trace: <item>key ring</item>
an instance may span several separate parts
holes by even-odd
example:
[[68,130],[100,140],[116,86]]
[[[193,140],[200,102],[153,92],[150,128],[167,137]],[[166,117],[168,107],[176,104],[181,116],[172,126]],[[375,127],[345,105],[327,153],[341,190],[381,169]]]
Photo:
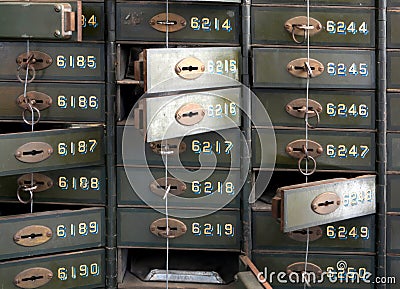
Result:
[[[298,169],[303,175],[308,176],[313,174],[316,170],[317,165],[316,162],[315,158],[314,158],[311,156],[307,155],[303,155],[300,159],[299,157],[298,165]],[[313,167],[311,171],[310,172],[304,171],[303,171],[301,167],[301,162],[304,160],[302,159],[306,159],[307,163],[310,158],[313,163]]]
[[[318,112],[319,111],[317,111],[313,108],[312,107],[311,112],[307,111],[305,112],[304,119],[306,123],[307,127],[312,128],[310,129],[314,129],[319,126],[320,120],[320,116]],[[307,114],[313,114],[311,113],[315,113],[317,119],[315,124],[314,125],[310,124],[310,122],[308,120]]]
[[[33,125],[37,124],[40,120],[41,115],[39,109],[35,107],[30,104],[29,103],[29,108],[25,108],[22,113],[22,117],[24,122],[29,125]],[[34,114],[36,112],[38,116],[37,120],[34,120],[32,123],[32,120],[28,120],[26,117],[26,112],[29,111]]]
[[[33,198],[33,194],[35,189],[37,189],[37,185],[32,186],[24,185],[20,185],[17,189],[17,197],[19,202],[23,204],[27,204],[31,202]],[[23,200],[20,195],[21,192],[29,192],[30,196],[28,200]]]
[[[301,24],[293,24],[291,33],[293,41],[298,44],[303,44],[305,41],[307,36],[308,30],[310,30],[314,29],[314,26],[311,25],[309,26]],[[295,34],[295,28],[304,30],[304,33],[302,41],[298,41]]]
[[[33,71],[32,72],[32,76],[31,79],[29,79],[28,78],[27,83],[30,83],[35,79],[36,75],[36,71],[33,66],[31,66],[27,65],[27,68],[24,69],[28,69],[28,73],[29,75],[29,70]],[[16,75],[18,79],[21,83],[25,83],[25,80],[21,78],[20,72],[23,67],[21,64],[20,67],[19,65],[17,69],[17,73]]]

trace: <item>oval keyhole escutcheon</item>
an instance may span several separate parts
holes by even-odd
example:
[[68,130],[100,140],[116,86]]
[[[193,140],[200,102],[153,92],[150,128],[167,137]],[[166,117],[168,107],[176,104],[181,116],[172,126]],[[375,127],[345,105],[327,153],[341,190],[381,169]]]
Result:
[[194,125],[198,123],[204,118],[205,114],[205,110],[200,104],[194,103],[189,103],[184,105],[178,109],[175,115],[175,118],[177,121],[179,123],[186,126],[190,126]]
[[21,246],[28,247],[32,247],[37,246],[43,244],[47,242],[51,239],[53,235],[52,230],[48,227],[40,225],[31,225],[21,229],[16,233],[15,234],[13,238],[15,243]]
[[[177,196],[183,194],[187,188],[186,184],[179,180],[171,177],[167,177],[167,183],[170,187],[169,195],[170,194],[175,195]],[[165,194],[166,187],[165,186],[165,178],[160,178],[158,179],[153,181],[150,185],[150,189],[153,193],[163,197]]]
[[[287,233],[288,237],[294,240],[301,242],[306,242],[307,240],[307,230],[305,229],[300,229],[302,230],[298,230]],[[321,238],[323,233],[321,227],[317,226],[309,228],[309,239],[311,242]]]
[[341,200],[339,196],[336,193],[332,192],[325,192],[315,197],[311,204],[311,209],[316,213],[322,215],[326,215],[331,213],[338,209],[341,204]]
[[309,65],[312,73],[311,77],[316,77],[322,74],[324,70],[324,67],[322,63],[314,59],[301,58],[290,61],[287,66],[287,70],[292,76],[300,78],[309,78],[309,72],[306,66],[306,62],[309,61]]
[[199,77],[203,74],[205,70],[205,66],[202,61],[194,57],[189,57],[183,59],[179,62],[176,64],[175,69],[176,74],[182,78],[189,80],[191,80],[195,79]]
[[17,275],[14,279],[14,283],[17,287],[25,289],[34,288],[38,288],[50,282],[53,277],[53,275],[52,271],[46,268],[38,267],[33,267],[35,268],[30,268],[23,271],[18,274]]
[[22,162],[27,163],[35,163],[40,162],[45,160],[51,156],[53,152],[53,148],[49,144],[42,142],[29,142],[19,147],[14,154],[17,159]]
[[167,225],[166,218],[162,218],[153,222],[150,226],[150,231],[155,235],[160,237],[167,238],[171,239],[179,237],[183,235],[187,232],[187,228],[186,226],[183,222],[173,218],[169,218],[168,221],[168,228]]
[[29,109],[29,105],[28,102],[34,107],[38,109],[40,111],[44,110],[48,108],[52,105],[52,98],[46,94],[40,92],[32,91],[28,91],[26,95],[26,99],[23,94],[18,97],[17,100],[17,104],[20,108],[25,109]]

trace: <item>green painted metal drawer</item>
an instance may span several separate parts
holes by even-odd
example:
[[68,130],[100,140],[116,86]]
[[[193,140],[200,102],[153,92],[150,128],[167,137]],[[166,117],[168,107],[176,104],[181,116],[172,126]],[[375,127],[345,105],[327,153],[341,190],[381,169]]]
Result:
[[[23,288],[60,289],[78,289],[97,288],[105,285],[106,266],[104,249],[95,249],[97,250],[80,251],[72,253],[68,253],[34,258],[30,258],[0,263],[0,277],[2,288],[7,289]],[[31,281],[31,276],[40,277],[34,281]],[[32,268],[39,269],[33,272]]]
[[[36,59],[36,65],[33,65],[36,72],[35,80],[61,80],[65,81],[69,80],[84,81],[104,81],[105,74],[104,51],[104,45],[100,44],[76,43],[72,44],[62,43],[35,43],[31,42],[29,46],[30,51],[29,56],[33,55],[33,59]],[[27,47],[25,42],[0,42],[0,54],[5,56],[0,70],[0,80],[13,80],[17,81],[17,70],[19,66],[16,60],[21,55],[22,65],[26,59],[26,55]],[[23,68],[19,68],[19,76],[24,79],[27,71]],[[38,51],[47,54],[49,58],[37,53]],[[48,67],[39,70],[40,66],[48,66]],[[31,75],[27,78],[32,79]]]
[[[309,142],[309,154],[315,158],[317,166],[317,170],[350,170],[375,171],[375,137],[374,133],[364,132],[343,132],[321,131],[309,131],[309,140],[315,142],[320,145],[320,149],[322,149],[322,153],[317,153],[317,145],[311,152],[312,146]],[[295,143],[291,142],[305,139],[304,131],[288,130],[275,130],[276,144],[276,168],[283,168],[298,169],[298,158],[292,157],[287,152],[292,148],[293,152],[302,155],[301,148],[303,142]],[[260,138],[264,139],[262,144],[264,148],[269,143],[264,138],[269,137],[268,130],[259,128],[257,137],[257,131],[253,129],[253,141],[254,145],[253,150],[254,166],[258,166],[262,168],[271,165],[267,160],[272,159],[271,150],[260,149]],[[309,171],[313,168],[314,164],[309,160]],[[302,167],[305,167],[305,160],[302,160]],[[261,162],[261,157],[267,161]]]
[[83,41],[104,41],[105,37],[105,20],[104,7],[104,3],[90,3],[92,2],[85,3],[85,0],[82,6],[82,16],[81,20],[82,30],[82,37]]
[[396,131],[400,131],[400,120],[398,116],[398,109],[400,106],[400,93],[388,93],[387,96],[387,111],[388,115],[387,120],[387,124],[388,130]]
[[400,212],[400,192],[399,194],[400,186],[400,175],[387,175],[387,211],[392,212]]
[[399,155],[400,149],[400,134],[394,133],[388,133],[387,136],[387,149],[388,169],[390,171],[399,171],[400,169],[400,153]]
[[391,289],[396,289],[398,285],[396,285],[400,279],[400,255],[390,254],[388,254],[387,259],[387,276],[378,276],[380,277],[379,282],[380,280],[380,283],[386,284],[386,288]]
[[399,89],[400,87],[400,75],[397,71],[399,66],[400,66],[400,50],[399,50],[392,49],[387,51],[387,81],[387,88],[390,89]]
[[[318,61],[320,64],[316,65],[311,62],[311,67],[314,77],[310,79],[310,88],[317,88],[370,89],[375,89],[375,55],[373,51],[361,50],[345,50],[311,49],[310,54],[310,58]],[[306,78],[294,76],[290,73],[304,73],[306,77],[307,74],[304,69],[304,63],[308,53],[304,50],[285,48],[253,48],[253,87],[264,87],[306,88]],[[293,60],[298,60],[298,63],[294,63]]]
[[[49,121],[93,122],[105,122],[105,87],[101,84],[76,84],[46,83],[30,83],[27,88],[27,99],[34,101],[33,107],[37,108],[40,112],[40,120]],[[24,87],[21,83],[13,82],[2,82],[0,85],[0,92],[2,96],[0,100],[0,118],[3,120],[22,120],[22,113],[26,119],[30,120],[31,116],[29,108],[24,99]],[[38,114],[35,110],[35,119],[38,119]]]
[[15,132],[16,128],[11,133],[3,130],[0,136],[0,141],[2,145],[2,152],[0,155],[0,175],[7,175],[47,170],[104,164],[104,154],[103,139],[104,137],[103,126],[99,125],[82,125],[56,129],[44,129],[40,131],[30,132]]
[[[98,167],[77,168],[42,172],[33,174],[34,186],[38,186],[37,189],[33,190],[35,203],[53,203],[76,204],[91,204],[104,205],[106,198],[106,178],[105,167],[98,166]],[[22,188],[31,184],[31,179],[32,175],[29,173],[27,174],[7,176],[0,177],[0,201],[17,202],[18,200],[16,193],[19,188],[19,196],[25,201],[30,199],[29,192],[25,192]]]
[[388,7],[400,7],[400,1],[398,0],[388,0],[388,4],[387,2]]
[[[244,180],[240,178],[240,174],[239,170],[215,170],[209,169],[191,170],[168,168],[168,183],[171,187],[168,203],[172,207],[216,208],[229,207],[240,208],[240,189],[244,183]],[[117,184],[118,204],[123,205],[138,205],[163,206],[165,203],[163,196],[165,192],[165,169],[159,168],[119,167],[117,169]]]
[[[350,253],[355,252],[366,252],[375,253],[375,218],[373,214],[369,216],[361,217],[310,228],[310,243],[309,250],[312,251],[346,252]],[[305,251],[307,236],[306,229],[288,233],[283,233],[280,229],[280,225],[275,218],[272,217],[271,209],[270,205],[255,203],[257,204],[253,211],[253,250],[299,251]]]
[[[221,167],[240,167],[240,149],[241,135],[237,129],[230,129],[216,132],[212,132],[189,136],[178,139],[171,139],[167,141],[167,145],[173,153],[168,155],[168,163],[170,166],[179,165],[197,167],[212,167],[216,166]],[[144,143],[144,138],[140,131],[132,126],[117,126],[117,149],[119,149],[117,156],[117,164],[134,165],[164,165],[163,157],[160,153],[161,146],[165,149],[165,143],[158,142],[148,143]]]
[[[309,111],[308,116],[310,125],[320,128],[336,128],[373,129],[375,126],[375,93],[372,91],[333,91],[311,90],[309,96]],[[305,123],[304,121],[305,111],[301,109],[306,108],[306,96],[304,90],[277,90],[257,89],[253,91],[263,105],[263,107],[253,101],[252,114],[252,118],[256,126],[268,126],[269,124],[263,116],[265,108],[274,126],[285,126],[304,127]],[[317,117],[317,112],[320,120],[318,124]]]
[[[350,255],[343,254],[339,255],[321,254],[309,254],[308,259],[307,270],[320,273],[310,274],[310,283],[313,288],[337,288],[356,289],[360,288],[365,289],[370,288],[374,288],[373,279],[375,270],[374,261],[374,256]],[[274,289],[303,288],[303,283],[296,284],[296,275],[305,268],[305,254],[287,254],[277,253],[257,252],[253,254],[253,260],[258,269],[263,273],[263,277],[267,277],[268,282],[270,277],[272,280],[271,284]],[[288,273],[296,271],[297,274],[292,274],[290,279]],[[326,272],[323,276],[320,274]],[[324,281],[319,284],[318,281]],[[315,280],[312,276],[316,276]],[[281,274],[278,280],[279,273]],[[299,279],[301,282],[301,275]]]
[[388,247],[387,251],[391,253],[394,253],[399,254],[400,252],[400,246],[399,242],[400,238],[400,215],[397,214],[399,213],[393,214],[388,213],[390,214],[387,218],[387,229],[388,243]]
[[[315,29],[310,30],[310,44],[314,46],[334,46],[375,47],[375,14],[373,9],[353,8],[346,8],[314,7],[310,9],[310,21],[313,25]],[[304,30],[293,28],[293,25],[307,25],[306,9],[299,7],[253,6],[251,11],[252,31],[252,43],[257,44],[288,45],[306,45]],[[294,19],[294,17],[303,17]]]
[[[177,248],[198,249],[213,250],[228,250],[232,251],[240,250],[240,240],[241,233],[240,212],[235,210],[220,210],[210,215],[208,211],[194,210],[175,209],[169,208],[169,225],[171,234],[182,233],[182,235],[170,239],[170,248]],[[164,248],[166,243],[166,239],[157,234],[157,228],[166,229],[165,215],[150,208],[118,208],[117,211],[117,243],[118,247],[129,247]],[[206,213],[206,216],[196,217],[192,217]]]
[[[375,0],[360,0],[356,1],[352,0],[332,0],[334,1],[326,0],[310,0],[310,5],[315,6],[346,6],[365,7],[363,6],[371,7],[375,6]],[[284,5],[289,4],[298,5],[302,5],[306,8],[306,3],[302,0],[255,0],[251,2],[254,4],[275,4]],[[397,0],[393,0],[391,1],[395,1]]]
[[49,211],[30,214],[12,215],[8,216],[2,215],[0,218],[2,233],[0,237],[0,259],[7,259],[70,251],[104,246],[105,238],[105,213],[103,208],[90,208],[90,209]]
[[[230,5],[190,4],[170,3],[168,20],[172,23],[168,26],[169,36],[169,41],[176,42],[199,42],[216,43],[239,44],[240,22],[240,14],[238,5]],[[166,8],[164,3],[156,2],[134,2],[129,1],[125,2],[117,2],[117,25],[116,36],[117,40],[128,41],[148,41],[165,42],[166,34],[166,24],[161,24],[166,22]]]

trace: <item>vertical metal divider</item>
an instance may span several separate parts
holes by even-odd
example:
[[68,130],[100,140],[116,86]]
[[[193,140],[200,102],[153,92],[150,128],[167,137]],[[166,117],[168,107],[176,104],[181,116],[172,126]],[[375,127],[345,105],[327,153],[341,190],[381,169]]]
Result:
[[[387,128],[387,101],[386,97],[387,81],[386,67],[387,61],[386,43],[387,39],[386,35],[387,25],[387,11],[386,13],[387,4],[387,0],[378,0],[378,15],[377,19],[378,23],[377,54],[377,111],[378,111],[376,125],[377,123],[377,171],[378,175],[377,182],[377,218],[376,225],[377,230],[376,249],[377,254],[376,261],[376,276],[387,276],[386,261],[387,239],[386,231],[387,227],[387,218],[386,214],[387,208],[386,200],[387,180],[386,174],[387,170],[387,142],[386,138]],[[385,289],[387,285],[383,284],[378,284],[377,288]]]
[[117,288],[117,261],[116,230],[116,181],[116,150],[115,145],[116,141],[115,112],[116,84],[115,66],[116,60],[115,29],[115,1],[105,0],[105,7],[106,41],[106,101],[107,105],[106,120],[106,155],[107,177],[106,222],[106,289],[112,289]]
[[244,89],[242,96],[243,103],[242,101],[243,110],[249,112],[249,115],[242,114],[242,128],[244,135],[244,140],[246,143],[242,145],[241,158],[247,160],[240,163],[249,163],[251,168],[245,168],[241,165],[240,172],[242,178],[247,178],[242,189],[242,200],[241,204],[242,208],[241,212],[242,222],[242,249],[245,254],[251,258],[252,242],[251,208],[249,201],[250,194],[252,193],[252,151],[251,147],[252,143],[251,114],[251,96],[249,92],[250,87],[250,75],[249,73],[251,64],[249,60],[251,52],[251,24],[250,20],[251,10],[251,0],[243,0],[242,7],[242,37],[241,41],[242,51],[242,84],[249,88],[249,89]]

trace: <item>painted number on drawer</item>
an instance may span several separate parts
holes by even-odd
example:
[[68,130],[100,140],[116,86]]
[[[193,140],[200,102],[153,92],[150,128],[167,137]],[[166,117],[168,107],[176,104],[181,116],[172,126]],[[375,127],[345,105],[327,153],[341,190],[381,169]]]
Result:
[[59,108],[64,109],[70,108],[75,109],[80,109],[84,110],[88,109],[97,110],[99,106],[99,101],[98,97],[94,95],[88,96],[83,95],[75,96],[69,96],[59,95],[57,98],[57,104]]
[[206,236],[210,237],[215,236],[223,237],[224,236],[231,237],[235,236],[235,232],[234,225],[229,223],[225,224],[214,224],[206,223],[202,224],[198,223],[192,223],[191,227],[192,229],[192,234],[196,236]]
[[89,264],[82,264],[78,266],[65,267],[61,267],[57,269],[58,275],[58,279],[62,281],[66,281],[69,279],[71,279],[86,278],[90,276],[94,277],[100,275],[100,265],[96,263],[93,263]]
[[344,104],[340,103],[336,104],[332,103],[327,103],[326,108],[326,112],[330,117],[334,117],[336,116],[345,118],[350,117],[360,117],[367,118],[369,114],[368,112],[369,110],[368,106],[365,104],[358,104],[360,105],[354,104]]
[[356,22],[351,22],[347,24],[345,22],[341,21],[337,21],[337,22],[330,20],[329,19],[326,23],[326,30],[328,33],[335,34],[339,34],[343,35],[350,34],[357,34],[357,33],[361,34],[366,35],[369,33],[368,26],[366,22],[362,22],[361,24],[357,24]]
[[233,195],[235,192],[235,188],[233,183],[231,182],[215,182],[215,183],[208,181],[202,183],[199,181],[193,181],[192,184],[192,192],[197,195],[203,194],[205,195],[209,195],[214,193],[221,194]]
[[344,158],[351,157],[356,158],[360,157],[362,159],[366,157],[369,151],[369,147],[366,145],[351,145],[347,146],[342,144],[337,146],[330,144],[329,143],[326,147],[326,155],[332,158],[337,158],[335,157]]
[[60,176],[58,179],[58,185],[62,190],[66,190],[70,189],[75,190],[81,189],[82,190],[99,190],[100,188],[100,182],[98,177],[87,177],[83,176],[79,177],[71,177],[69,178],[65,176]]
[[58,225],[57,228],[56,233],[57,231],[57,237],[62,238],[80,236],[97,235],[99,232],[99,226],[97,222],[98,221],[93,221],[86,223],[87,222],[82,222],[77,225],[75,224],[66,225],[62,224]]
[[63,142],[58,144],[58,154],[62,156],[81,154],[93,153],[94,152],[96,147],[97,147],[97,140],[95,139],[91,139],[89,140],[82,140],[75,142],[65,143]]
[[326,64],[327,68],[327,73],[332,76],[344,76],[342,77],[351,76],[358,76],[367,77],[369,74],[368,69],[368,65],[365,63],[358,63],[360,64],[353,63],[349,65],[343,64],[345,63],[338,63],[330,62]]
[[350,228],[348,228],[344,226],[330,226],[332,225],[326,227],[326,236],[332,239],[341,239],[339,240],[356,239],[360,238],[366,240],[370,239],[369,228],[365,226],[358,227],[354,226]]
[[198,154],[202,153],[207,154],[213,154],[211,153],[220,154],[230,154],[231,151],[233,147],[233,143],[230,141],[226,141],[220,142],[222,141],[216,141],[215,142],[205,141],[194,140],[193,139],[191,149],[192,147],[192,151]]
[[348,192],[344,193],[343,198],[343,204],[345,207],[349,207],[349,206],[353,207],[359,205],[365,204],[367,202],[372,202],[372,197],[373,199],[372,193],[369,189],[368,191],[352,192]]
[[336,267],[327,267],[326,269],[328,280],[333,283],[340,282],[344,283],[347,282],[354,282],[358,279],[361,283],[361,280],[368,280],[368,277],[369,279],[371,273],[365,268],[361,267],[361,268],[350,267],[344,260],[341,260],[337,262]]
[[97,17],[93,14],[89,16],[83,15],[81,17],[81,24],[83,28],[89,27],[93,27],[94,28],[98,27]]
[[77,56],[73,55],[67,56],[62,55],[58,55],[56,59],[57,68],[58,67],[63,69],[68,68],[73,68],[86,69],[84,68],[92,69],[96,69],[97,66],[96,61],[96,57],[92,55],[85,56],[81,55],[77,55]]
[[233,116],[237,115],[237,104],[233,102],[231,103],[225,103],[221,104],[209,105],[207,111],[207,116],[209,117],[213,117],[217,118]]
[[190,22],[191,24],[191,28],[195,31],[205,31],[209,32],[213,30],[218,31],[224,31],[228,32],[232,31],[231,20],[229,19],[210,18],[206,17],[194,17],[196,16],[192,17]]
[[237,71],[237,61],[234,59],[226,59],[224,60],[220,60],[212,61],[214,60],[209,60],[207,65],[208,69],[208,73],[214,73],[218,74],[229,73],[236,73]]

